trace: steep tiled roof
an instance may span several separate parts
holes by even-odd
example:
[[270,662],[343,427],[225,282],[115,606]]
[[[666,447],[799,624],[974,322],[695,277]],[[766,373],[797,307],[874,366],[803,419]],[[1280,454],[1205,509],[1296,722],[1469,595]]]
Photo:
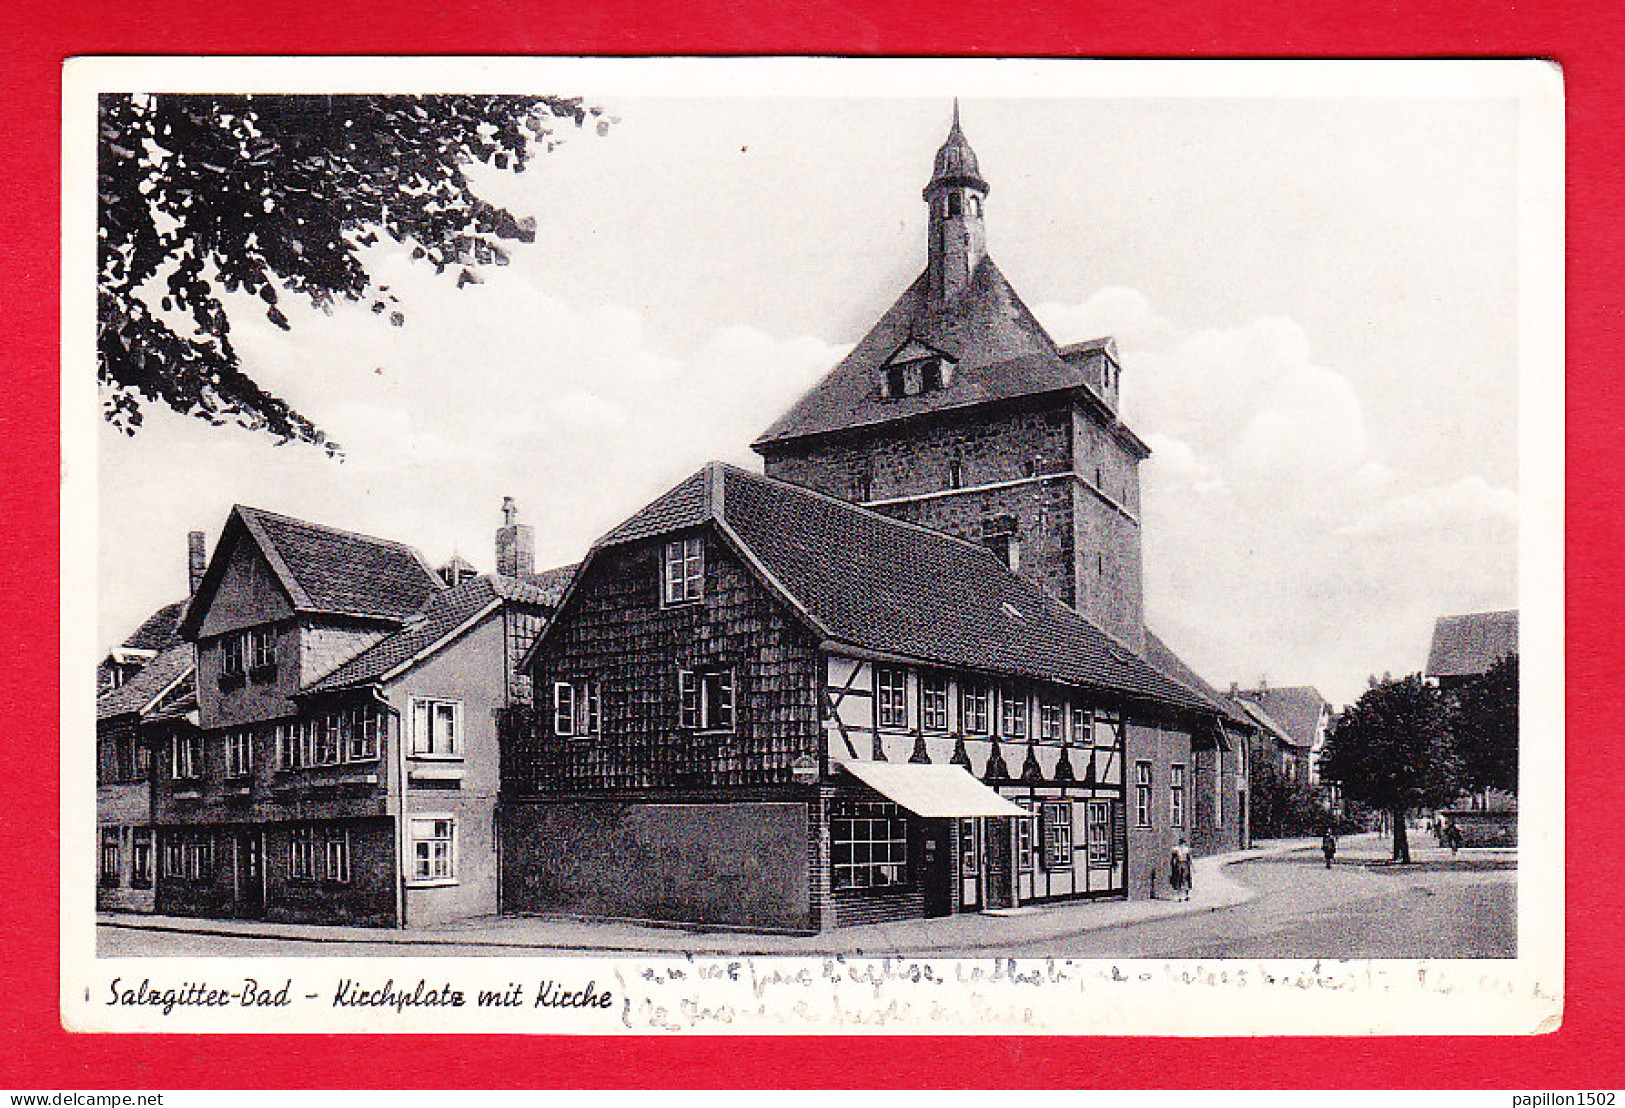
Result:
[[[883,423],[918,415],[1047,392],[1088,387],[1082,358],[1065,358],[990,258],[982,259],[963,295],[945,304],[931,297],[928,273],[922,273],[847,356],[754,443],[758,450],[770,449],[773,444],[814,434]],[[955,360],[950,385],[914,396],[883,400],[879,393],[879,371],[893,353],[912,340],[943,351]],[[1087,343],[1067,349],[1078,353],[1092,348]]]
[[1505,655],[1516,653],[1518,648],[1518,614],[1516,610],[1476,613],[1440,617],[1436,622],[1427,667],[1428,677],[1472,677],[1486,672]]
[[522,579],[490,574],[468,579],[458,586],[435,594],[404,626],[306,687],[305,692],[318,692],[364,684],[382,677],[438,644],[459,627],[499,602],[519,603],[552,610],[568,584],[575,567],[571,565]]
[[103,694],[97,700],[97,721],[125,714],[142,712],[155,704],[160,697],[173,698],[182,685],[192,682],[194,666],[194,649],[191,643],[176,643],[166,648],[122,685]]
[[1294,747],[1298,745],[1284,727],[1255,702],[1242,697],[1231,698],[1232,703],[1238,706],[1264,731],[1282,743]]
[[121,644],[124,648],[146,650],[161,651],[180,641],[178,626],[186,605],[186,601],[176,601],[159,608],[150,616]]
[[1223,713],[1231,724],[1250,730],[1258,728],[1251,717],[1215,689],[1181,659],[1157,636],[1147,628],[1145,658],[1156,669],[1201,695],[1204,699]]
[[289,573],[303,595],[294,597],[296,609],[401,618],[419,609],[443,584],[417,551],[405,544],[349,532],[253,508],[237,507],[251,531],[264,538],[283,564],[275,568]]
[[607,535],[600,545],[629,542],[712,520],[723,523],[773,585],[826,637],[841,644],[925,662],[1094,687],[1190,709],[1213,711],[1197,694],[1168,678],[1071,609],[1054,600],[979,546],[730,466],[712,463]]
[[1260,706],[1289,736],[1295,747],[1308,748],[1313,746],[1322,712],[1329,706],[1317,689],[1310,686],[1272,687],[1254,690],[1244,690],[1241,695]]

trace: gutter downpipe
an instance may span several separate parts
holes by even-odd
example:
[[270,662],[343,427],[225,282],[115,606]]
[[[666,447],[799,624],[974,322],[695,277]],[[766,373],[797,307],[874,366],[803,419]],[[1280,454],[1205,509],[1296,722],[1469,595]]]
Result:
[[395,855],[397,870],[395,888],[396,928],[403,931],[407,926],[406,911],[406,883],[405,862],[406,810],[405,805],[406,783],[406,765],[401,714],[376,684],[370,688],[374,700],[384,711],[393,724],[388,730],[393,737],[391,743],[394,754],[393,758],[396,795],[396,810],[394,823]]

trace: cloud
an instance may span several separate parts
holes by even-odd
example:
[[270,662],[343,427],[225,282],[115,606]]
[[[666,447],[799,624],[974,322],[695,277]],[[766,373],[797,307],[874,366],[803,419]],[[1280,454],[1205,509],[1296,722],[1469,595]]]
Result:
[[1474,474],[1447,485],[1435,486],[1380,502],[1368,514],[1338,529],[1337,534],[1348,537],[1389,539],[1429,532],[1461,533],[1482,527],[1515,527],[1518,515],[1518,497],[1513,490],[1493,487]]

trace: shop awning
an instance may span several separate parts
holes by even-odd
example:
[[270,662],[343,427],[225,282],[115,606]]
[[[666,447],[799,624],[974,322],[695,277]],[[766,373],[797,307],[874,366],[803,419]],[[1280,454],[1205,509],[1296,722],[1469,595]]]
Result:
[[875,790],[914,814],[926,817],[1021,816],[1029,813],[1001,797],[957,765],[903,764],[853,760],[838,763],[848,772]]

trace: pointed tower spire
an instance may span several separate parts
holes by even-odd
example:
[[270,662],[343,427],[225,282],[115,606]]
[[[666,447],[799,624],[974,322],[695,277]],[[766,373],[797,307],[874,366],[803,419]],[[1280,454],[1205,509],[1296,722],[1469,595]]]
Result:
[[935,157],[932,178],[921,194],[929,207],[928,253],[931,293],[940,304],[952,301],[963,291],[986,253],[983,203],[991,187],[981,176],[976,157],[961,129],[958,97],[954,98],[950,131]]

